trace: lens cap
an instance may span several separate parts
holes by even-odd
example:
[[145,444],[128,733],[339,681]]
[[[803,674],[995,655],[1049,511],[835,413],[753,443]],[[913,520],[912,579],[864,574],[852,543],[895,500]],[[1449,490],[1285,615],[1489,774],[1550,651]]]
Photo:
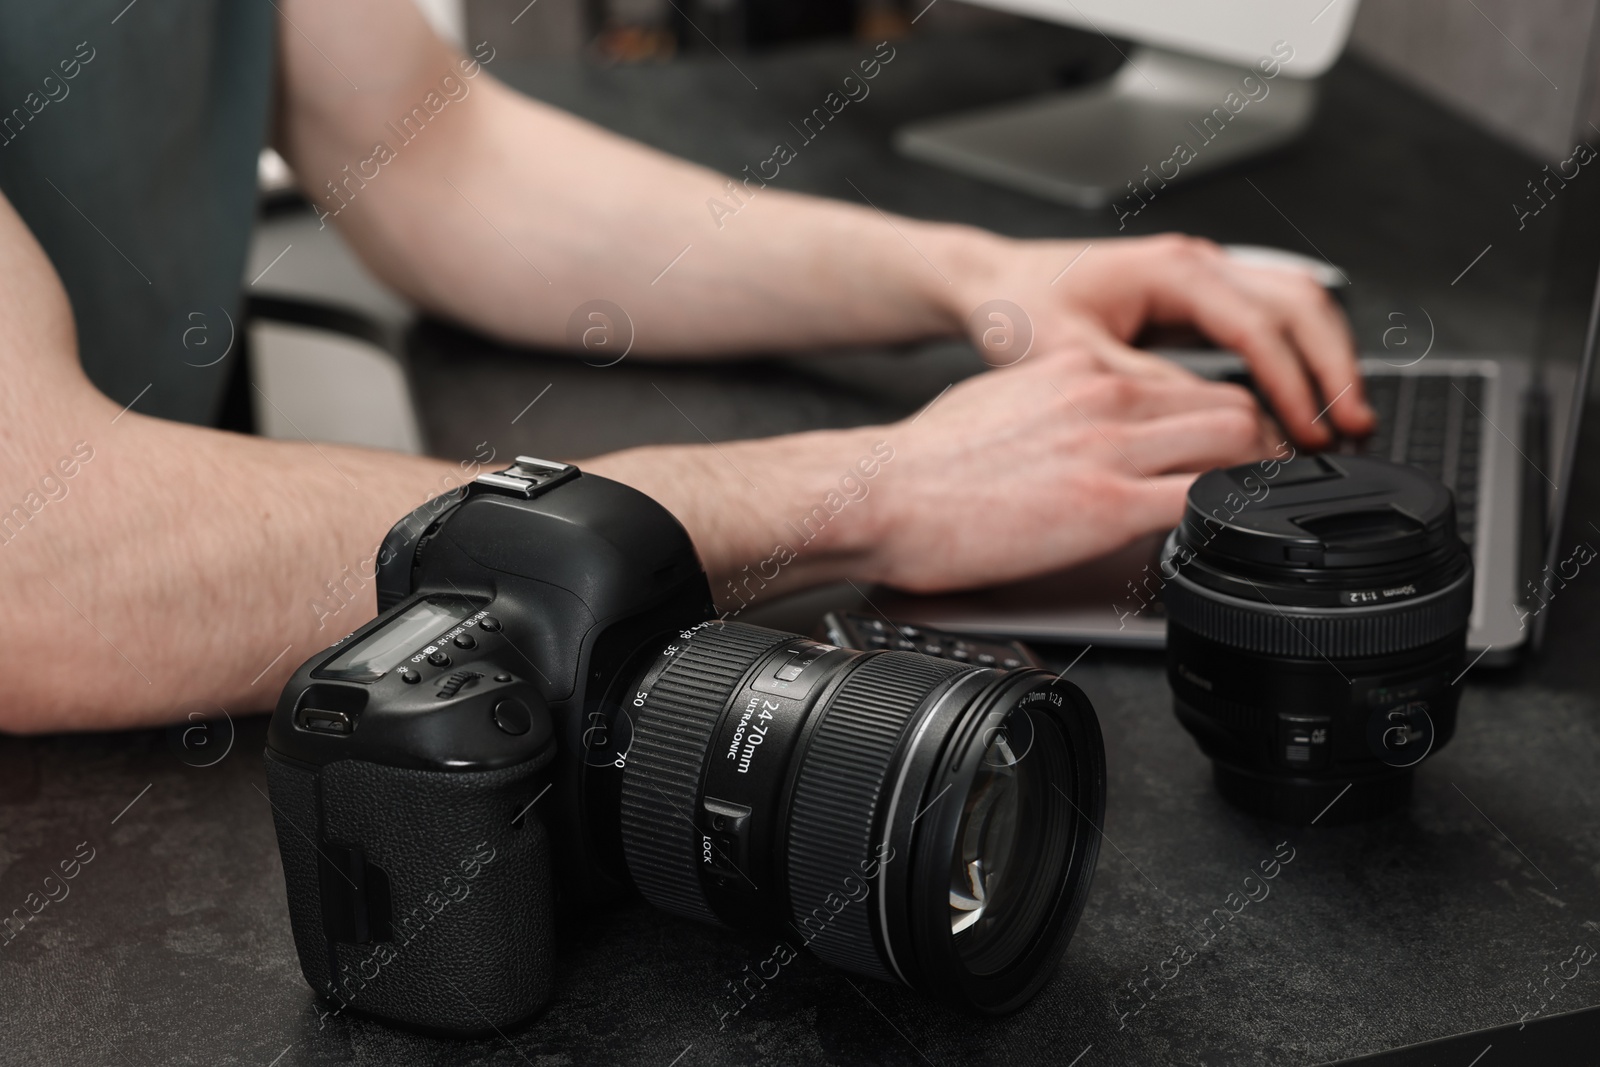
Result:
[[1314,455],[1283,461],[1271,460],[1207,472],[1190,489],[1180,537],[1200,556],[1219,556],[1271,566],[1295,568],[1373,567],[1414,559],[1450,544],[1455,539],[1455,512],[1452,493],[1436,479],[1418,468],[1365,457]]

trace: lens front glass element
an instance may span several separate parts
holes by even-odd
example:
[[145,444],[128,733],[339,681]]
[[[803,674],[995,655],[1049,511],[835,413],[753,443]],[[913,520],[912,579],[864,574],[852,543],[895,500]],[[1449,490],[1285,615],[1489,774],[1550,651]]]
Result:
[[1017,707],[990,733],[957,825],[951,863],[950,923],[956,949],[965,966],[976,974],[994,973],[1010,965],[1037,937],[1060,885],[1062,863],[1070,853],[1072,770],[1059,729],[1043,718]]
[[[991,904],[998,911],[1002,906],[999,889],[1009,883],[1008,872],[1018,832],[1018,771],[1008,739],[1001,734],[990,744],[964,808],[957,834],[957,846],[953,857],[950,901],[952,934],[961,934],[984,924],[985,917],[992,919]],[[968,941],[982,937],[981,931]]]

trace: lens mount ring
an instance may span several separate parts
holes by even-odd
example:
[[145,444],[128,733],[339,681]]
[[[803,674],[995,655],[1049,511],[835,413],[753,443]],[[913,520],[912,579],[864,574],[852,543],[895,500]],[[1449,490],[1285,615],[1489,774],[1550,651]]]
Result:
[[712,924],[721,923],[706,898],[699,870],[702,835],[694,820],[702,778],[712,747],[712,738],[730,699],[741,689],[741,680],[769,649],[794,639],[794,635],[745,624],[713,621],[673,638],[667,647],[678,646],[660,672],[632,702],[634,738],[622,775],[621,798],[623,847],[629,871],[639,891],[656,907]]

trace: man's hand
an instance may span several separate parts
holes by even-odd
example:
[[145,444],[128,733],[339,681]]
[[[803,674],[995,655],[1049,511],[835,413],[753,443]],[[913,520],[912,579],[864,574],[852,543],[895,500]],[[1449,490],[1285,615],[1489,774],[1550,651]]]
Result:
[[[921,412],[897,424],[701,447],[639,449],[588,461],[585,468],[631,483],[666,504],[690,530],[725,610],[813,583],[844,578],[887,583],[918,592],[946,591],[1009,581],[1091,560],[1180,520],[1188,486],[1199,471],[1259,459],[1281,443],[1267,428],[1252,397],[1237,386],[1207,382],[1168,364],[1161,374],[1134,375],[1091,369],[1096,349],[1076,345],[958,383]],[[862,477],[860,460],[892,458],[867,464],[874,474]]]
[[1080,361],[1070,354],[1041,357],[958,384],[919,416],[887,428],[897,459],[884,469],[876,509],[862,512],[870,547],[858,566],[875,579],[916,592],[944,591],[1005,582],[1091,560],[1180,521],[1188,488],[1199,471],[1257,460],[1271,451],[1274,442],[1252,397],[1240,387],[1204,381],[1183,371],[1155,376],[1082,371]]
[[[966,233],[951,258],[949,296],[952,313],[966,315],[990,299],[1004,299],[1019,305],[1031,321],[1033,354],[1067,348],[1094,348],[1101,368],[1142,375],[1161,373],[1160,362],[1127,346],[1146,325],[1195,327],[1217,344],[1241,354],[1294,440],[1313,447],[1329,443],[1332,428],[1354,436],[1370,432],[1376,419],[1366,403],[1351,338],[1343,314],[1320,285],[1297,271],[1250,266],[1234,261],[1212,242],[1177,235],[1092,241],[994,241],[988,244]],[[987,322],[969,323],[980,351],[993,351],[983,338]],[[1015,354],[994,352],[992,362],[1007,363]]]

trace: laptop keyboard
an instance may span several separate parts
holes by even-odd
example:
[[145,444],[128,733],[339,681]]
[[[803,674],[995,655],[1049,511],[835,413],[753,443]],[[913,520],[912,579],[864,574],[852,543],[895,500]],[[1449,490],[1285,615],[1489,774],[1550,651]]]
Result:
[[1354,453],[1385,458],[1395,462],[1412,464],[1430,473],[1454,491],[1457,504],[1458,532],[1469,548],[1474,545],[1480,484],[1484,378],[1480,375],[1413,374],[1409,375],[1370,375],[1365,382],[1367,397],[1378,415],[1379,427],[1368,440],[1351,445]]

